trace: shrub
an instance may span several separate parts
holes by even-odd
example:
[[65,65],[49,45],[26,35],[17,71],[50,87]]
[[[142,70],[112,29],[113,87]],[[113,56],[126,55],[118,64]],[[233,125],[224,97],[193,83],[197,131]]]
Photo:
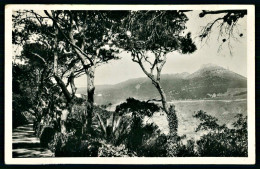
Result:
[[131,151],[125,147],[126,146],[122,144],[118,146],[115,146],[111,144],[102,143],[102,145],[99,149],[98,154],[99,157],[135,157],[136,155],[136,153],[132,151]]
[[53,127],[51,126],[44,126],[40,135],[40,143],[42,147],[48,147],[48,144],[52,141],[55,134],[55,131]]
[[[143,120],[145,116],[151,117],[155,111],[159,111],[160,110],[159,106],[153,103],[149,103],[131,98],[128,98],[125,102],[117,106],[115,112],[110,112],[110,116],[105,116],[109,113],[102,113],[102,116],[97,113],[97,118],[99,122],[99,127],[101,131],[103,137],[113,150],[106,150],[107,146],[103,146],[104,150],[103,155],[107,154],[110,156],[116,156],[121,154],[113,154],[117,149],[123,145],[125,145],[128,150],[135,152],[137,156],[165,156],[166,152],[165,145],[166,141],[166,136],[160,134],[159,128],[154,124],[144,124]],[[123,156],[125,154],[122,152]]]
[[186,144],[182,144],[184,143],[181,141],[180,141],[176,144],[178,145],[177,147],[177,151],[176,156],[179,157],[192,157],[197,156],[197,153],[195,151],[195,141],[193,140],[188,140]]
[[[12,112],[13,114],[12,113],[13,119],[13,124],[12,122],[13,128],[23,125],[28,124],[28,120],[26,118],[20,111],[17,107],[15,110],[14,108]],[[15,102],[13,104],[14,106],[12,107],[15,107]],[[17,109],[19,110],[16,110]]]
[[247,146],[248,148],[247,141],[247,117],[243,117],[242,114],[240,114],[236,115],[237,120],[234,124],[233,122],[234,129],[230,129],[224,125],[220,125],[217,123],[217,119],[209,115],[202,111],[198,111],[194,116],[202,121],[196,130],[197,131],[204,130],[208,131],[208,134],[204,134],[197,142],[198,155],[200,156],[204,156],[208,157],[212,156],[225,157],[234,157],[247,156]]
[[183,140],[186,138],[186,135],[180,136],[176,135],[174,136],[168,136],[167,143],[167,156],[174,157],[189,157],[198,156],[195,150],[195,141],[193,140],[187,140],[187,142],[185,145]]
[[148,140],[144,143],[140,149],[139,154],[146,157],[166,157],[167,155],[167,136],[164,134],[160,134],[156,137],[153,137]]
[[100,136],[98,137],[107,140],[105,141],[116,146],[117,146],[124,143],[129,134],[130,130],[131,118],[128,118],[130,117],[124,115],[120,116],[116,115],[113,111],[109,118],[103,116],[96,112],[96,118],[98,126],[95,130],[96,136]]
[[54,152],[55,152],[55,157],[97,157],[99,148],[102,145],[95,139],[90,138],[87,140],[81,140],[81,138],[76,136],[74,132],[63,134],[59,132],[55,134],[53,141],[49,144],[49,148]]
[[149,103],[144,101],[140,101],[133,98],[129,98],[125,100],[127,101],[117,106],[116,107],[116,112],[120,114],[123,114],[128,112],[137,113],[141,116],[146,116],[150,117],[152,116],[154,112],[156,112],[160,110],[160,107],[157,105],[153,103]]

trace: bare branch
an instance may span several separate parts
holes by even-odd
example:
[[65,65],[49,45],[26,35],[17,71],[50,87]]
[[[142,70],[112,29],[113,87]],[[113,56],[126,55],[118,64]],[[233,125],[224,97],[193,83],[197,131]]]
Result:
[[153,74],[153,71],[155,67],[155,64],[156,66],[158,61],[156,57],[155,56],[154,62],[151,68],[150,67],[151,72],[150,70],[151,74]]
[[146,101],[146,103],[153,102],[161,102],[163,100],[159,99],[161,100],[157,99],[150,99]]
[[205,15],[212,14],[216,14],[231,13],[245,13],[246,15],[247,11],[248,10],[223,10],[209,11],[203,10],[202,13],[199,14],[199,17],[204,17]]
[[136,59],[137,57],[137,62],[140,66],[144,73],[154,82],[156,82],[156,80],[155,80],[153,75],[148,72],[145,68],[142,62],[142,58],[139,57],[140,53],[135,53]]
[[65,97],[68,103],[69,102],[70,102],[72,98],[71,95],[63,81],[62,82],[61,78],[56,75],[54,75],[54,77],[58,85],[59,85],[62,90]]
[[162,61],[161,60],[161,65],[159,66],[158,64],[157,69],[157,80],[160,81],[160,79],[161,71],[163,67],[166,62],[166,55],[162,56],[164,57]]
[[33,52],[30,53],[37,57],[46,65],[47,63],[44,58],[40,56],[40,55]]

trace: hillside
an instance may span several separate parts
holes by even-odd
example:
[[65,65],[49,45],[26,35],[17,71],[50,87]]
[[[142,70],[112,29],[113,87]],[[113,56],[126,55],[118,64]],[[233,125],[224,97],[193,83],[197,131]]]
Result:
[[[161,76],[161,83],[164,90],[167,96],[168,101],[175,100],[196,99],[215,98],[215,99],[219,97],[232,99],[234,97],[245,98],[246,96],[247,79],[244,77],[238,74],[219,66],[211,64],[207,64],[202,66],[199,70],[191,74],[187,73],[187,72],[175,74],[165,74]],[[149,78],[141,78],[131,79],[124,82],[113,85],[101,85],[96,86],[95,99],[95,103],[100,104],[117,103],[124,100],[129,97],[134,97],[138,99],[144,100],[149,99],[159,98],[159,94]],[[77,93],[82,94],[86,94],[86,88],[79,88]]]

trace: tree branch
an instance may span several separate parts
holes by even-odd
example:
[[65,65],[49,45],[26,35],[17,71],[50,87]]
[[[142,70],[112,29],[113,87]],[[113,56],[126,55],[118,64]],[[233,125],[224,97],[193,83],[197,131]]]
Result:
[[31,54],[32,54],[39,58],[44,64],[45,66],[47,63],[44,58],[43,58],[38,54],[31,52]]
[[76,44],[75,46],[75,42],[71,41],[72,39],[70,40],[61,29],[58,24],[56,20],[57,19],[55,19],[51,16],[50,15],[45,9],[44,11],[48,17],[52,19],[53,21],[53,22],[61,33],[71,46],[72,44],[72,46],[78,55],[82,60],[83,60],[84,64],[86,59],[83,57],[86,57],[91,64],[94,65],[93,60],[92,62],[91,58],[88,57],[87,53],[86,53],[80,49]]
[[155,77],[147,71],[144,66],[142,62],[142,59],[140,58],[138,53],[137,53],[133,55],[137,56],[136,57],[138,61],[137,62],[140,66],[144,73],[154,82],[157,81],[153,78]]
[[72,100],[72,99],[71,95],[63,81],[60,79],[62,78],[60,78],[56,75],[54,75],[54,77],[57,83],[60,87],[61,88],[64,95],[68,103]]
[[70,76],[70,83],[72,91],[72,97],[74,97],[77,90],[76,86],[75,85],[74,78],[75,80],[74,70],[75,69],[73,69]]
[[231,13],[245,13],[246,15],[247,11],[248,10],[223,10],[209,11],[203,10],[199,15],[199,17],[204,17],[205,15],[212,14],[216,14]]
[[163,101],[160,99],[161,100],[157,99],[150,99],[145,102],[148,103],[152,101],[159,102]]

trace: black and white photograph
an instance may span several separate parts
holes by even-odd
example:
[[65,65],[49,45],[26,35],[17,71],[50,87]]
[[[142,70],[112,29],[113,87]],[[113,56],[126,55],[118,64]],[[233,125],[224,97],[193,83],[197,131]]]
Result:
[[255,13],[253,5],[42,5],[32,4],[30,5],[6,5],[5,10],[5,152],[5,163],[10,164],[255,164],[255,25]]

